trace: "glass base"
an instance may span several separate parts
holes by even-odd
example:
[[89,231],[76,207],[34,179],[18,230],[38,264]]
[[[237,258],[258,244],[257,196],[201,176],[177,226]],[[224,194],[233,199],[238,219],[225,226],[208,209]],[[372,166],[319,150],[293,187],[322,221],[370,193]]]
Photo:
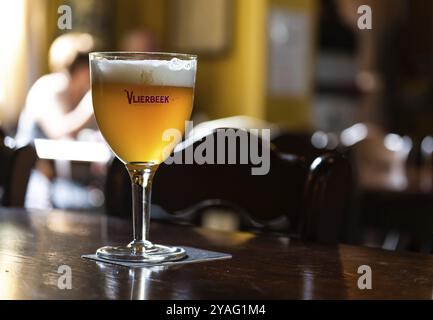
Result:
[[132,242],[126,246],[119,246],[115,247],[111,246],[107,246],[100,248],[96,251],[96,255],[101,258],[108,260],[118,261],[146,263],[153,264],[164,262],[181,260],[186,257],[186,253],[184,249],[179,247],[170,247],[156,244],[146,241],[142,242]]

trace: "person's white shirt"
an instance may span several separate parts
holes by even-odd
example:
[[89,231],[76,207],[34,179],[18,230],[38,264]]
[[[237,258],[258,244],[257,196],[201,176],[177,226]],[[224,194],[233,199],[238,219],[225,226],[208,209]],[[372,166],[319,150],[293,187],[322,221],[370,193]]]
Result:
[[34,139],[39,138],[43,138],[56,139],[65,137],[75,131],[81,129],[90,118],[93,112],[92,107],[90,91],[86,93],[77,106],[71,110],[69,110],[66,94],[70,79],[66,73],[54,73],[43,76],[34,83],[27,96],[24,108],[20,116],[16,138],[17,145],[21,146],[26,144],[33,143]]

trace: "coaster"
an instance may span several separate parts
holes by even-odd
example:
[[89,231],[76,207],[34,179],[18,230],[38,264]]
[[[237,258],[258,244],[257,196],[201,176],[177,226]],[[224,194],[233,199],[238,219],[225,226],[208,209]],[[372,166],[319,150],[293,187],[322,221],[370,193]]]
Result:
[[219,260],[231,259],[232,255],[230,254],[211,251],[190,247],[185,246],[181,247],[186,251],[187,256],[183,259],[178,261],[174,261],[155,263],[150,264],[141,262],[135,262],[115,261],[104,259],[99,257],[95,254],[90,254],[82,255],[81,258],[117,265],[133,268],[139,268],[157,266],[168,266],[184,264],[205,262]]

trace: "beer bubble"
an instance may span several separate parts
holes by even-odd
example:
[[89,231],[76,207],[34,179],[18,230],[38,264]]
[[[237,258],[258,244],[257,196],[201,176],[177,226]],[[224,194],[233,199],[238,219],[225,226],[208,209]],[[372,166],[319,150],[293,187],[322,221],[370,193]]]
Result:
[[183,63],[180,59],[176,58],[174,58],[170,60],[168,65],[170,70],[178,71],[183,69]]

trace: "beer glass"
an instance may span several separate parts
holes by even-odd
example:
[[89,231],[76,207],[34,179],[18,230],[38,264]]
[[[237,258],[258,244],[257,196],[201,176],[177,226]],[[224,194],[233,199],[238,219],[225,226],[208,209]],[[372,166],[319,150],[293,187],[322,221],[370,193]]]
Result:
[[176,129],[183,135],[185,123],[192,113],[197,57],[193,55],[164,53],[108,52],[95,52],[90,54],[91,83],[94,112],[99,129],[113,152],[125,165],[131,179],[133,207],[133,241],[127,245],[118,247],[106,246],[97,250],[97,255],[103,259],[123,261],[156,263],[181,259],[187,256],[183,248],[171,247],[151,243],[148,238],[151,202],[151,189],[153,177],[160,163],[164,161],[179,141],[164,141],[163,136],[165,131]]

